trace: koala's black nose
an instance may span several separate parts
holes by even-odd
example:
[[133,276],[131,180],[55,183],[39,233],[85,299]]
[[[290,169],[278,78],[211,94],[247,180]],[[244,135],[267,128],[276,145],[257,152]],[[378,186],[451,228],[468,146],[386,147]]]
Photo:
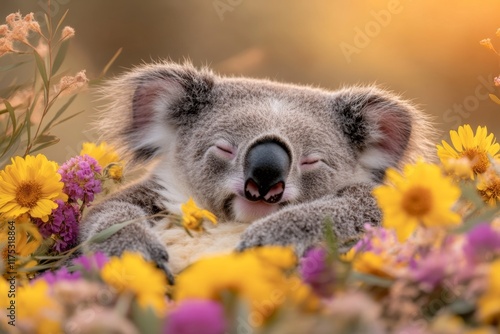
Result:
[[245,184],[245,195],[248,200],[254,201],[263,200],[269,203],[277,203],[281,198],[285,189],[285,181],[290,169],[290,155],[281,144],[274,141],[265,141],[252,147],[246,155],[244,168]]

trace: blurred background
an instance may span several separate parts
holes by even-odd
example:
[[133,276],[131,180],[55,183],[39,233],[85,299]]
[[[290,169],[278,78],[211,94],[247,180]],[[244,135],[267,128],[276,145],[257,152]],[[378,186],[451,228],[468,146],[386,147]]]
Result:
[[[487,125],[489,130],[500,136],[500,106],[489,100],[488,93],[500,94],[500,87],[493,86],[493,78],[500,75],[500,57],[478,43],[488,37],[500,51],[500,38],[494,35],[500,25],[500,0],[473,1],[461,0],[450,2],[430,0],[367,0],[361,1],[327,0],[306,1],[226,0],[172,0],[152,1],[53,0],[49,9],[43,0],[1,0],[0,13],[2,19],[11,12],[34,13],[40,21],[45,10],[57,21],[69,9],[65,23],[76,30],[65,65],[71,75],[85,68],[89,78],[96,77],[116,51],[123,46],[123,51],[108,72],[108,76],[116,75],[140,63],[161,59],[180,61],[188,58],[197,66],[207,65],[222,74],[263,78],[335,89],[345,85],[375,82],[412,100],[434,117],[441,138],[448,138],[448,131],[462,124]],[[81,142],[97,139],[90,124],[98,104],[90,92],[79,98],[75,111],[86,109],[84,113],[55,130],[62,142],[45,151],[49,158],[61,162],[80,151]],[[7,82],[4,77],[0,84]]]

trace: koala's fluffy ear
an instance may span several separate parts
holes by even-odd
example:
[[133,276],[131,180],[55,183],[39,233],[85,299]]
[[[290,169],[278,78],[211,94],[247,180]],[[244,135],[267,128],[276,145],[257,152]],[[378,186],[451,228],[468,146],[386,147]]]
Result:
[[335,96],[333,102],[333,108],[339,124],[343,131],[347,136],[362,165],[373,172],[377,179],[382,179],[386,167],[399,167],[403,163],[412,161],[419,157],[427,158],[427,152],[431,152],[432,138],[425,138],[424,135],[429,133],[430,124],[426,117],[410,103],[390,93],[374,87],[354,87],[340,90]]
[[109,81],[102,90],[102,98],[112,100],[102,112],[98,125],[101,131],[103,139],[115,147],[133,163],[139,163],[146,162],[159,155],[166,152],[174,141],[177,128],[183,125],[190,124],[209,101],[209,97],[213,84],[214,75],[205,69],[199,71],[189,64],[180,65],[171,63],[160,63],[139,67],[120,77]]

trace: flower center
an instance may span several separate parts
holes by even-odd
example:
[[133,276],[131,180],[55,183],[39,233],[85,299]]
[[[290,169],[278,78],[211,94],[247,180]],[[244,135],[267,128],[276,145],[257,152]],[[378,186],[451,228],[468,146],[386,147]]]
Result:
[[431,210],[432,206],[432,195],[430,190],[423,187],[415,186],[410,189],[404,194],[402,202],[402,207],[409,215],[414,216],[421,216],[427,214]]
[[33,181],[29,181],[20,185],[17,190],[16,195],[16,202],[24,207],[33,208],[41,197],[41,186],[37,183]]
[[472,166],[472,170],[473,170],[475,174],[481,174],[485,172],[488,168],[490,164],[488,157],[486,152],[477,148],[468,148],[462,152],[461,157],[465,157],[468,158],[471,162]]

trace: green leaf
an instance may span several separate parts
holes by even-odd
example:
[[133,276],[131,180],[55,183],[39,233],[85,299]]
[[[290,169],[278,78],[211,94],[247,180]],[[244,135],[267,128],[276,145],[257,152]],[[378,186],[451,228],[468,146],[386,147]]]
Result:
[[26,116],[25,125],[26,123],[27,141],[27,145],[30,145],[31,143],[31,116],[37,104],[40,94],[36,94],[34,99],[30,107],[28,108]]
[[2,166],[3,164],[4,158],[8,159],[17,151],[21,138],[22,131],[25,125],[25,123],[23,123],[11,136],[8,144],[0,155],[1,158],[2,156]]
[[38,70],[40,74],[43,81],[45,87],[49,86],[48,85],[48,81],[47,72],[44,60],[43,59],[38,53],[37,51],[34,51],[34,54]]
[[462,197],[463,198],[469,201],[477,208],[481,208],[485,206],[484,202],[478,193],[476,189],[476,185],[471,182],[463,181],[464,182],[460,182],[459,186],[461,191]]
[[338,242],[337,237],[334,232],[333,229],[333,222],[331,218],[332,217],[328,217],[324,220],[323,225],[323,230],[325,241],[328,249],[328,256],[330,260],[332,260],[338,257]]
[[452,231],[459,234],[468,232],[470,230],[479,223],[488,222],[490,221],[500,213],[500,207],[490,207],[485,210],[483,210],[480,214],[470,217],[466,220],[457,228]]
[[449,305],[449,310],[454,314],[468,314],[474,311],[476,306],[472,303],[468,301],[461,299],[458,300]]
[[62,259],[67,257],[66,255],[52,256],[50,256],[36,255],[32,257],[38,260],[57,260]]
[[50,146],[57,144],[60,140],[58,137],[52,136],[50,136],[54,138],[53,139],[46,141],[30,150],[30,153],[32,153],[43,149]]
[[69,46],[69,39],[62,42],[55,57],[54,62],[52,67],[52,71],[51,75],[53,75],[57,73],[63,62],[67,53]]
[[163,325],[163,320],[159,317],[155,313],[151,306],[144,308],[137,304],[137,302],[132,302],[132,316],[133,322],[137,327],[137,328],[140,333],[160,333]]
[[14,80],[10,83],[7,83],[5,84],[5,88],[1,88],[0,91],[0,96],[10,96],[15,92],[22,89],[22,88],[26,86],[26,84],[14,84],[16,80]]
[[9,117],[12,123],[13,132],[15,132],[17,127],[17,122],[14,108],[12,106],[6,99],[4,102],[4,103],[8,112],[9,112]]
[[27,63],[27,61],[22,61],[13,64],[4,66],[0,66],[0,72],[3,72],[11,70],[21,66]]
[[54,34],[56,34],[60,28],[67,15],[69,11],[69,10],[68,8],[62,16],[58,23],[54,32]]
[[73,95],[56,113],[54,116],[44,128],[42,131],[42,133],[46,132],[47,130],[51,128],[53,123],[62,115],[73,102],[76,99],[77,95]]
[[44,17],[47,28],[49,33],[49,37],[53,36],[52,35],[52,28],[51,21],[47,13],[44,13]]
[[499,98],[495,95],[493,94],[489,94],[490,99],[497,104],[499,104],[500,106],[500,98]]
[[100,74],[99,77],[104,77],[109,69],[122,52],[123,48],[119,48],[108,62],[103,69]]
[[48,134],[40,134],[35,140],[33,144],[41,144],[45,143],[49,141],[51,141],[57,138],[56,136]]
[[63,123],[83,113],[84,111],[85,113],[85,110],[81,110],[83,111],[80,111],[65,118],[53,124],[51,128]]
[[350,278],[354,280],[361,281],[367,284],[372,286],[376,286],[386,288],[390,288],[393,283],[393,281],[391,280],[368,274],[361,273],[353,271],[350,275]]
[[100,243],[106,240],[114,234],[123,228],[137,221],[136,219],[124,222],[115,224],[104,230],[96,234],[90,239],[87,241],[90,243]]

